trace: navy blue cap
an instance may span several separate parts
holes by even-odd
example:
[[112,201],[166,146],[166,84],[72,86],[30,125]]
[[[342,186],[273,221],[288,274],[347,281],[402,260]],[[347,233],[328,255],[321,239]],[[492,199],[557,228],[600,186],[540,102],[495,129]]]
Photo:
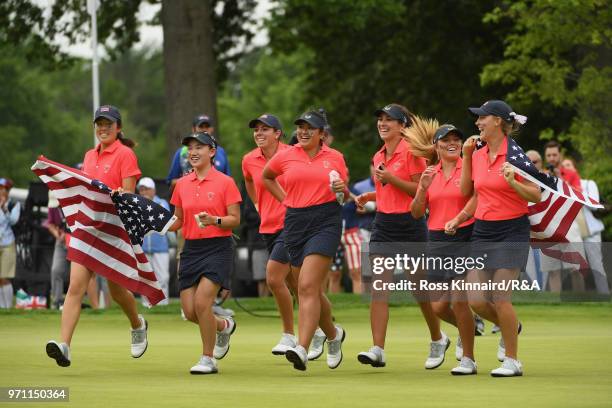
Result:
[[94,118],[94,122],[101,118],[105,118],[114,122],[121,124],[121,115],[119,111],[115,106],[109,105],[102,105],[95,111]]
[[513,111],[511,107],[505,102],[500,100],[492,100],[485,102],[480,108],[473,107],[467,108],[471,113],[477,116],[486,116],[491,115],[496,116],[501,118],[507,122],[512,122],[514,119],[511,114]]
[[323,129],[328,126],[327,122],[323,116],[319,112],[313,111],[309,111],[302,114],[299,118],[294,121],[294,124],[298,125],[302,123],[308,123],[312,127],[318,129]]
[[211,117],[205,114],[200,114],[193,119],[193,126],[196,127],[200,126],[205,123],[209,125],[210,126],[215,126]]
[[434,139],[433,142],[436,143],[441,139],[448,135],[450,133],[455,133],[462,139],[464,139],[464,136],[460,129],[451,124],[442,124],[436,131],[434,135]]
[[217,148],[217,143],[214,137],[212,137],[209,133],[205,132],[199,132],[197,133],[193,133],[187,136],[182,140],[182,144],[187,146],[191,140],[196,140],[204,145],[208,145],[213,148]]
[[249,128],[255,128],[259,121],[265,125],[281,131],[282,133],[282,126],[280,120],[276,116],[269,114],[263,114],[249,122]]
[[410,123],[409,119],[403,110],[398,106],[393,104],[389,104],[382,108],[375,111],[374,115],[378,117],[383,113],[387,114],[393,119],[398,121],[406,125]]

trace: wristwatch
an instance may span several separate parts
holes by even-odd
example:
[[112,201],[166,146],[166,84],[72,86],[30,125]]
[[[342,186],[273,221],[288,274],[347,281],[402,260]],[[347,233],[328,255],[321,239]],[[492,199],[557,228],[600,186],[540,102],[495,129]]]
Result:
[[219,226],[221,226],[222,220],[222,218],[220,217],[216,217],[216,224]]

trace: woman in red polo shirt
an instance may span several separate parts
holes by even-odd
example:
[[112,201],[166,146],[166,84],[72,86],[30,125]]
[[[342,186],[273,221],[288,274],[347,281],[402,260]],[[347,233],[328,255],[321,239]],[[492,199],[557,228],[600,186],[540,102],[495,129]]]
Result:
[[178,273],[181,306],[187,319],[199,325],[202,342],[202,354],[197,364],[190,369],[190,374],[212,374],[218,372],[217,361],[225,356],[229,350],[230,337],[237,325],[232,318],[218,319],[213,313],[212,308],[217,294],[221,288],[229,289],[234,254],[232,230],[240,224],[240,209],[241,195],[233,179],[215,169],[213,162],[217,144],[214,138],[206,132],[192,134],[184,138],[182,144],[188,147],[188,159],[194,171],[180,178],[177,182],[171,198],[177,220],[169,230],[176,230],[182,227],[185,241]]
[[[375,193],[366,193],[359,196],[356,201],[358,206],[363,207],[366,202],[376,200],[377,210],[373,224],[370,242],[370,254],[380,256],[393,256],[397,253],[405,253],[405,243],[427,242],[427,228],[423,219],[417,220],[410,214],[410,206],[422,173],[426,169],[425,159],[414,156],[411,152],[409,143],[402,137],[402,131],[411,125],[413,114],[404,106],[397,104],[390,104],[376,111],[378,132],[385,145],[374,155],[372,160],[375,170]],[[373,345],[369,350],[358,354],[358,360],[363,364],[368,364],[374,367],[382,367],[386,365],[384,350],[389,313],[388,291],[378,291],[372,285],[372,297],[370,307],[370,315]],[[425,363],[426,369],[433,369],[442,364],[446,350],[449,346],[450,340],[440,329],[440,323],[425,292],[413,291],[429,329],[431,338],[430,354]],[[386,270],[384,280],[391,280],[394,270]],[[413,247],[411,252],[416,252]]]
[[[94,116],[94,124],[96,136],[100,143],[85,154],[82,171],[94,179],[100,180],[112,189],[122,189],[127,192],[134,192],[136,183],[141,174],[136,157],[132,149],[134,142],[125,138],[121,130],[121,114],[115,106],[105,105],[98,108]],[[80,316],[82,299],[94,273],[71,259],[70,282],[63,306],[61,324],[61,334],[62,342],[49,341],[46,346],[47,355],[55,360],[59,366],[66,367],[71,364],[70,351],[70,345],[72,337]],[[113,299],[119,304],[130,321],[132,332],[131,355],[135,358],[141,357],[147,349],[147,323],[142,315],[138,314],[135,300],[132,294],[126,289],[118,284],[108,280],[108,285]]]
[[[297,342],[294,332],[293,311],[293,298],[286,283],[289,283],[293,292],[296,293],[297,286],[290,273],[289,256],[285,248],[283,230],[286,208],[263,185],[262,173],[266,163],[276,154],[284,151],[290,147],[279,141],[283,135],[280,121],[276,116],[269,114],[264,114],[249,122],[249,127],[254,129],[253,134],[254,140],[257,147],[243,157],[242,166],[247,193],[255,205],[260,215],[261,221],[259,229],[268,249],[269,257],[266,268],[266,280],[269,287],[274,296],[281,318],[283,331],[280,341],[272,350],[273,355],[284,355],[287,350],[296,346]],[[283,175],[278,180],[283,185]]]
[[[295,122],[298,127],[296,145],[276,154],[267,164],[263,172],[264,185],[276,199],[287,206],[284,228],[285,244],[294,274],[298,277],[299,311],[299,337],[297,346],[286,351],[286,357],[296,369],[306,370],[307,351],[317,326],[321,327],[328,340],[327,364],[329,368],[336,369],[342,361],[341,345],[345,337],[345,331],[333,323],[330,303],[321,288],[329,269],[331,261],[340,242],[342,229],[340,204],[347,192],[348,171],[342,154],[323,143],[324,131],[327,122],[319,112],[310,111],[301,115]],[[278,181],[279,175],[284,177],[283,188]]]
[[[508,282],[517,279],[520,271],[525,265],[528,257],[530,228],[528,217],[528,202],[539,202],[541,196],[539,187],[515,174],[512,166],[507,162],[508,146],[508,138],[527,119],[516,114],[508,104],[499,100],[492,100],[484,103],[480,108],[469,108],[470,112],[478,117],[476,124],[480,132],[480,140],[486,142],[486,146],[474,152],[478,137],[474,136],[467,140],[463,148],[463,163],[461,179],[461,189],[464,196],[476,195],[477,203],[472,239],[472,257],[486,257],[485,268],[481,270],[471,270],[468,275],[468,281],[476,283],[492,282]],[[501,350],[502,366],[490,372],[495,377],[522,376],[522,365],[517,359],[517,345],[520,326],[511,302],[511,290],[475,291],[469,293],[470,305],[474,311],[488,320],[499,322],[502,335]]]
[[[431,259],[439,258],[444,260],[452,256],[455,260],[464,259],[470,255],[469,244],[474,221],[473,216],[476,204],[474,197],[465,197],[461,194],[460,183],[462,160],[460,156],[463,136],[462,132],[453,125],[431,126],[419,118],[414,118],[418,125],[413,126],[404,133],[415,150],[415,154],[427,159],[430,164],[422,174],[417,191],[411,206],[411,214],[416,218],[422,217],[428,208],[429,214],[427,220],[428,230],[428,241],[427,256]],[[477,370],[473,352],[475,328],[473,316],[464,291],[452,290],[452,280],[463,279],[467,271],[461,265],[459,269],[428,269],[428,281],[433,282],[442,282],[446,287],[432,296],[432,307],[439,318],[457,327],[460,335],[457,342],[456,357],[461,363],[450,371],[454,375],[465,375],[476,374]]]

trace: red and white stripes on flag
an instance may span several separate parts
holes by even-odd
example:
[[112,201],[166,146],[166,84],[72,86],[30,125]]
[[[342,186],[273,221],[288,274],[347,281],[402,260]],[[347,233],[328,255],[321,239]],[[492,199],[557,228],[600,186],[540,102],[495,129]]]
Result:
[[529,219],[531,226],[531,241],[537,244],[544,254],[562,261],[578,265],[580,269],[588,269],[588,264],[576,245],[572,245],[567,238],[568,232],[578,214],[584,205],[595,208],[602,208],[601,204],[581,192],[574,189],[567,183],[560,178],[556,179],[556,188],[552,188],[518,167],[514,166],[516,173],[539,186],[542,190],[541,202],[537,203],[528,203]]
[[67,224],[71,231],[67,259],[75,262],[131,291],[147,297],[150,303],[154,305],[165,298],[150,264],[139,244],[132,244],[109,194],[101,191],[92,185],[92,179],[82,172],[40,156],[31,168],[57,197],[66,219]]

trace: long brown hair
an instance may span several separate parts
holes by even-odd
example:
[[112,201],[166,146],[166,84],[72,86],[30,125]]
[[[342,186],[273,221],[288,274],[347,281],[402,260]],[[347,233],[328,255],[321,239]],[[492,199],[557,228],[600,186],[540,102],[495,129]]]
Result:
[[410,146],[410,150],[414,156],[425,158],[428,162],[429,165],[435,165],[439,160],[433,141],[435,133],[439,126],[437,119],[426,119],[416,115],[413,115],[411,119],[413,124],[409,127],[402,129],[402,137],[407,140]]
[[134,148],[136,144],[134,141],[128,138],[126,138],[122,130],[119,130],[117,134],[117,138],[119,139],[122,144],[130,148]]

